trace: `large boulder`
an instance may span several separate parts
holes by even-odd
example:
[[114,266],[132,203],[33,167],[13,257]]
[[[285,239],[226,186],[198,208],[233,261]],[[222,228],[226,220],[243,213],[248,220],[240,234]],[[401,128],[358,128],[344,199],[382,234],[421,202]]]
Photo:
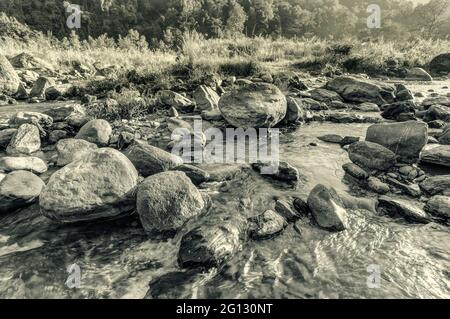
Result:
[[185,173],[176,171],[169,171],[150,176],[138,187],[136,204],[140,219],[145,230],[149,232],[161,233],[175,231],[182,227],[188,220],[200,214],[206,206],[202,195],[192,183]]
[[132,163],[119,151],[109,148],[102,148],[91,152],[77,161],[71,163],[54,173],[41,193],[39,201],[42,213],[47,217],[62,222],[71,222],[91,220],[101,218],[115,217],[122,213],[131,211],[135,208],[134,191],[138,181],[138,174]]
[[268,210],[263,213],[259,215],[252,219],[252,226],[249,231],[250,235],[253,239],[267,239],[272,237],[278,234],[283,231],[283,230],[287,225],[285,218],[278,213],[272,210]]
[[430,74],[423,69],[418,67],[415,67],[408,70],[406,75],[406,79],[412,81],[432,81],[433,79]]
[[44,113],[52,118],[54,122],[64,121],[67,117],[76,115],[85,116],[85,111],[84,107],[79,104],[69,104],[67,105],[66,105],[55,108],[50,109],[44,112]]
[[408,163],[416,163],[419,159],[420,153],[425,145],[427,144],[428,138],[428,128],[427,124],[414,121],[409,121],[407,122],[374,124],[368,128],[366,136],[366,141],[379,144],[387,148],[396,154],[401,161]]
[[293,98],[288,96],[287,98],[286,96],[287,104],[287,108],[286,115],[283,121],[284,123],[289,124],[294,124],[305,120],[306,116],[306,113],[303,104],[300,99]]
[[5,156],[7,157],[0,158],[0,170],[7,172],[21,170],[29,171],[40,174],[47,171],[47,166],[45,162],[41,159],[37,157],[11,157]]
[[341,76],[333,79],[327,83],[326,88],[340,94],[346,101],[363,103],[364,102],[369,102],[374,103],[380,106],[385,104],[394,102],[395,98],[394,93],[395,89],[394,86],[365,79],[361,79],[349,76]]
[[249,128],[272,127],[281,121],[285,117],[287,109],[287,102],[285,97],[277,87],[271,84],[265,83],[253,83],[242,86],[233,88],[230,92],[224,94],[219,101],[219,108],[223,116],[228,123],[239,128]]
[[352,162],[364,168],[371,170],[378,170],[385,171],[395,165],[395,160],[396,156],[393,152],[381,145],[375,143],[364,141],[351,144],[349,148],[349,157]]
[[21,112],[18,112],[13,116],[9,119],[9,125],[14,127],[18,127],[23,124],[30,124],[39,125],[43,127],[50,127],[53,123],[53,119],[49,116],[45,114],[37,112],[28,111],[22,112],[24,111],[19,111]]
[[414,101],[400,101],[402,102],[397,102],[389,104],[383,106],[384,110],[381,114],[382,117],[386,119],[398,121],[402,121],[406,118],[409,120],[415,119],[416,106]]
[[321,88],[316,88],[318,89],[311,90],[309,93],[311,94],[311,98],[317,101],[325,103],[330,103],[334,101],[343,101],[342,97],[337,93],[336,92]]
[[35,152],[39,150],[41,146],[40,135],[39,129],[35,125],[29,124],[22,124],[17,131],[11,140],[6,150],[7,154],[30,154]]
[[35,97],[41,99],[45,99],[45,94],[46,90],[54,85],[54,81],[53,80],[46,77],[39,77],[33,85],[33,86],[29,94],[30,97]]
[[161,149],[148,144],[147,142],[140,141],[136,141],[131,145],[130,145],[124,153],[134,165],[140,174],[145,177],[170,170],[184,163],[183,160],[178,156],[172,154]]
[[106,120],[100,119],[95,119],[90,121],[83,126],[78,133],[75,138],[78,139],[82,139],[95,144],[99,146],[107,146],[111,137],[112,133],[112,128],[110,124]]
[[450,219],[450,197],[446,196],[440,196],[438,195],[433,197],[426,203],[425,210],[432,215],[437,217],[439,218]]
[[450,145],[443,145],[431,148],[430,148],[422,152],[421,158],[421,162],[426,163],[450,167]]
[[441,120],[445,122],[450,122],[450,107],[442,105],[431,105],[426,111],[424,115],[423,119],[425,122],[429,122],[437,120]]
[[84,140],[69,138],[71,139],[65,139],[59,140],[56,146],[57,156],[58,154],[57,165],[60,166],[64,166],[80,159],[84,156],[92,151],[98,149],[97,145]]
[[9,144],[14,135],[16,134],[17,130],[18,129],[12,128],[8,129],[5,129],[0,131],[0,150],[4,150]]
[[39,177],[28,171],[14,171],[4,177],[0,182],[0,213],[7,213],[33,204],[39,196],[45,184]]
[[310,193],[307,202],[313,216],[319,226],[325,229],[335,231],[341,231],[346,229],[347,225],[347,212],[341,199],[335,190],[331,187],[327,187],[319,183]]
[[429,215],[420,207],[416,204],[406,200],[398,199],[394,199],[390,197],[386,196],[380,196],[378,200],[378,205],[377,209],[380,213],[392,216],[401,216],[407,220],[418,223],[429,223],[431,220]]
[[220,97],[219,96],[213,89],[207,86],[201,84],[193,94],[194,99],[196,103],[198,109],[202,111],[207,110],[213,110],[218,109],[218,105]]
[[438,175],[436,176],[430,177],[425,180],[419,184],[420,188],[426,193],[430,195],[434,195],[439,194],[444,192],[448,192],[450,195],[450,175]]
[[430,63],[430,70],[433,74],[440,75],[450,74],[450,53],[445,53],[440,55],[439,55],[432,59]]
[[8,60],[4,55],[0,54],[0,94],[12,95],[16,93],[18,89],[20,84],[20,80],[16,72],[13,67]]

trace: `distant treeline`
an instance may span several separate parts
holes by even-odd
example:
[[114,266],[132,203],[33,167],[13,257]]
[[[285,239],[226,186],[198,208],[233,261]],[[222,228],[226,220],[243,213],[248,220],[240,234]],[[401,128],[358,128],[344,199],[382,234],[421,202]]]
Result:
[[[432,0],[428,3],[416,6],[409,0],[219,0],[71,0],[70,3],[80,5],[82,10],[81,28],[76,31],[81,39],[95,38],[103,34],[115,37],[126,35],[131,28],[144,35],[150,44],[172,43],[175,38],[187,30],[194,30],[208,38],[213,37],[231,37],[243,35],[249,36],[294,37],[316,36],[324,38],[337,38],[354,36],[363,38],[372,35],[381,35],[388,39],[395,37],[422,37],[447,38],[450,33],[450,0]],[[0,0],[0,11],[39,31],[48,32],[61,39],[70,35],[71,31],[66,25],[67,14],[65,8],[68,2],[60,0]],[[381,7],[381,29],[371,29],[367,27],[368,6],[375,2]]]

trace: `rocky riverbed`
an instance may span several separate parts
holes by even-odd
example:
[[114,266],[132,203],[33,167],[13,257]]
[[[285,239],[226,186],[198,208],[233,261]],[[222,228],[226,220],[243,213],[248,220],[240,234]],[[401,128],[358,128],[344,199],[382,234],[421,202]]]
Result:
[[[285,77],[268,74],[243,79],[229,78],[208,82],[185,94],[160,89],[152,98],[153,113],[129,120],[108,120],[93,118],[89,110],[100,107],[114,109],[115,100],[85,95],[73,97],[46,78],[37,78],[29,91],[23,84],[22,97],[12,94],[15,77],[8,84],[7,105],[0,108],[0,296],[8,298],[180,298],[360,298],[444,298],[450,296],[449,284],[450,152],[450,80],[443,78],[431,80],[420,70],[414,70],[425,82],[375,80],[362,76],[337,76],[333,78],[302,78],[294,74]],[[275,127],[280,129],[280,165],[276,175],[260,174],[263,163],[225,164],[187,164],[169,152],[175,145],[173,138],[181,129],[203,148],[207,138],[193,129],[195,119],[202,119],[204,130],[211,127]],[[81,286],[75,289],[67,287],[68,267],[75,264],[81,268]],[[380,285],[374,288],[368,285],[374,267],[380,270]],[[19,102],[24,95],[34,103]],[[9,74],[15,71],[3,61]]]

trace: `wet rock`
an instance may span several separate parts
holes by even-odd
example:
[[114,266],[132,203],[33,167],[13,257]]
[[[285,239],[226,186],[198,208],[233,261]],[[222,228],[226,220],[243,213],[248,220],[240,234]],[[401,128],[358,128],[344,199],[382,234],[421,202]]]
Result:
[[54,130],[49,133],[49,138],[48,140],[50,144],[54,144],[58,142],[59,140],[67,138],[68,133],[66,131],[62,130]]
[[136,207],[133,193],[138,181],[138,174],[132,163],[122,154],[118,151],[110,148],[103,148],[92,151],[78,160],[67,165],[53,174],[40,195],[39,201],[41,212],[47,217],[62,222],[73,222],[115,217],[122,213],[131,211]]
[[292,182],[297,182],[299,179],[299,173],[297,169],[288,163],[283,161],[280,161],[277,168],[273,171],[270,163],[264,164],[266,163],[258,163],[252,164],[252,167],[261,173],[263,173],[262,169],[268,169],[267,174],[263,174],[266,176],[278,180],[291,183]]
[[344,171],[350,175],[351,176],[359,180],[366,180],[369,178],[369,174],[367,172],[357,165],[353,163],[346,163],[348,164],[344,164],[343,167]]
[[219,96],[213,89],[207,86],[201,84],[193,94],[194,99],[196,103],[198,109],[202,111],[207,110],[213,110],[218,109],[218,105],[220,97]]
[[432,197],[427,203],[425,207],[425,211],[432,215],[437,217],[440,218],[449,219],[450,217],[450,197],[446,196],[443,196],[437,195],[433,197]]
[[20,83],[16,93],[14,94],[14,98],[18,100],[25,100],[29,99],[29,94],[27,90],[23,84],[24,83]]
[[450,145],[443,145],[441,146],[440,146],[428,149],[422,152],[421,158],[421,162],[426,163],[434,164],[444,166],[450,167]]
[[13,211],[30,205],[36,202],[42,189],[45,185],[43,181],[39,177],[28,171],[14,171],[4,177],[0,182],[0,214],[8,213]]
[[54,101],[56,100],[63,95],[63,94],[62,90],[58,87],[54,86],[51,86],[45,90],[45,99],[48,101]]
[[434,121],[439,120],[446,122],[450,122],[450,107],[445,106],[441,105],[434,105],[430,107],[429,107],[427,111],[425,113],[423,119],[426,122],[430,122]]
[[8,172],[20,170],[29,171],[39,174],[43,173],[47,171],[47,166],[43,160],[37,157],[10,157],[6,157],[0,158],[0,171]]
[[271,84],[265,83],[254,83],[247,85],[233,88],[230,92],[224,94],[219,101],[219,108],[223,116],[228,123],[239,128],[249,128],[272,127],[281,121],[285,117],[287,109],[287,102],[285,97],[277,87]]
[[141,175],[145,177],[172,169],[182,164],[183,164],[183,160],[179,157],[142,141],[135,141],[124,153],[133,164]]
[[58,155],[57,164],[59,166],[64,166],[80,159],[92,151],[97,149],[97,145],[84,140],[76,139],[63,139],[58,141],[56,145],[56,150]]
[[367,185],[369,189],[376,193],[381,194],[385,194],[389,192],[390,190],[390,186],[385,183],[384,183],[379,179],[375,177],[369,177],[367,181]]
[[434,105],[440,105],[450,107],[450,97],[446,96],[440,96],[436,97],[429,97],[422,101],[422,106],[423,106],[425,110]]
[[6,150],[7,154],[30,154],[35,152],[39,150],[41,146],[40,135],[39,129],[35,125],[29,124],[22,124],[17,131],[11,140]]
[[157,91],[156,97],[160,103],[167,106],[176,108],[178,111],[185,112],[189,113],[195,110],[195,103],[189,99],[178,93],[168,90],[162,90],[158,92]]
[[76,129],[83,127],[83,126],[89,122],[90,118],[88,116],[81,114],[75,113],[70,115],[64,120],[70,125],[70,126]]
[[406,101],[402,102],[397,102],[384,106],[384,110],[381,114],[382,117],[386,119],[400,121],[398,120],[403,120],[414,119],[415,111],[416,106],[415,106],[414,102],[410,101]]
[[69,116],[78,115],[85,115],[85,108],[78,104],[69,104],[67,105],[62,106],[54,108],[53,108],[44,112],[44,113],[52,118],[54,122],[58,122],[66,120]]
[[334,91],[340,94],[346,101],[363,103],[365,102],[369,102],[381,105],[394,102],[394,88],[393,86],[373,81],[347,76],[341,76],[333,79],[326,85],[327,89]]
[[291,97],[286,97],[287,103],[287,110],[286,115],[283,121],[284,123],[289,124],[294,124],[300,121],[304,121],[306,116],[304,108],[301,102],[301,100]]
[[340,143],[341,147],[343,147],[360,141],[360,137],[350,136],[345,136]]
[[210,178],[210,174],[206,171],[198,167],[191,165],[186,164],[182,164],[182,165],[176,167],[175,170],[184,172],[192,182],[195,185],[199,185],[203,183],[208,181]]
[[352,106],[353,111],[354,110],[357,110],[363,112],[379,112],[380,110],[379,106],[377,104],[368,102],[367,102]]
[[287,221],[290,222],[295,222],[298,218],[299,220],[300,216],[297,211],[293,210],[290,204],[285,201],[281,200],[277,200],[275,206],[275,211],[280,215]]
[[238,214],[227,218],[223,220],[215,220],[214,223],[205,223],[197,227],[190,231],[182,237],[178,257],[178,264],[183,268],[196,268],[200,267],[205,268],[218,267],[222,265],[238,252],[241,246],[241,241],[247,231],[247,220]]
[[188,220],[200,214],[205,207],[205,202],[201,194],[184,173],[176,171],[169,171],[150,176],[144,182],[139,185],[137,193],[137,209],[143,226],[146,231],[159,233],[175,231],[182,227]]
[[45,93],[47,89],[54,85],[54,81],[46,77],[39,77],[33,85],[33,86],[29,95],[32,99],[33,98],[45,99]]
[[309,93],[311,94],[311,98],[317,101],[325,103],[330,103],[333,101],[343,101],[342,97],[337,93],[326,89],[319,88],[317,89],[311,90]]
[[401,216],[407,220],[412,222],[419,223],[429,223],[431,220],[430,216],[420,207],[415,203],[411,203],[411,201],[404,200],[400,199],[394,199],[387,196],[381,196],[378,200],[378,205],[377,209],[380,213],[385,214],[391,216]]
[[318,139],[325,142],[339,144],[342,142],[343,138],[342,136],[335,134],[329,134],[325,135],[318,137]]
[[374,169],[376,170],[385,171],[392,167],[395,163],[395,154],[391,151],[383,146],[375,143],[369,142],[357,142],[350,145],[349,150],[349,156],[351,161],[356,164],[364,168],[372,170]]
[[135,141],[135,134],[125,131],[123,131],[119,133],[117,139],[117,146],[119,150],[121,150],[128,147],[129,146]]
[[263,213],[259,215],[252,220],[252,223],[254,223],[254,227],[251,228],[250,233],[251,238],[258,240],[272,238],[282,232],[287,225],[286,220],[276,212],[268,210]]
[[331,109],[336,110],[344,110],[348,108],[346,104],[344,102],[340,101],[332,101],[328,104]]
[[8,95],[12,95],[16,93],[19,87],[20,80],[16,72],[13,67],[4,55],[0,54],[0,94],[3,93]]
[[432,120],[434,121],[430,121],[427,123],[429,128],[434,129],[440,129],[444,127],[445,126],[445,122],[442,120]]
[[449,191],[450,191],[450,175],[438,175],[436,176],[428,177],[428,178],[419,184],[420,188],[426,193],[430,195],[434,195]]
[[315,220],[319,226],[325,229],[333,231],[342,231],[346,229],[347,225],[347,213],[339,196],[333,188],[318,184],[320,185],[315,186],[309,195],[307,202],[310,209]]
[[450,74],[450,53],[444,53],[434,57],[430,63],[430,70],[432,74],[441,75]]
[[317,111],[325,110],[329,110],[329,107],[325,103],[317,101],[313,99],[309,98],[304,98],[296,100],[303,105],[306,110]]
[[219,121],[223,120],[223,118],[222,113],[218,110],[212,110],[208,111],[203,111],[201,114],[202,119],[209,121]]
[[30,124],[39,125],[43,127],[50,127],[53,123],[53,119],[49,116],[45,114],[37,112],[33,112],[29,111],[24,112],[20,111],[22,112],[18,112],[13,116],[11,117],[9,121],[9,125],[13,127],[18,127],[23,124]]
[[300,216],[307,216],[311,214],[311,211],[307,203],[307,202],[302,199],[297,197],[298,198],[295,198],[293,202],[293,206]]
[[78,139],[82,139],[95,144],[99,146],[105,146],[109,144],[109,141],[112,134],[112,130],[111,126],[107,121],[100,119],[96,119],[90,121],[83,126],[78,133],[75,138]]
[[420,153],[425,145],[427,144],[428,136],[428,129],[427,124],[413,121],[407,122],[374,124],[367,129],[366,141],[379,144],[387,148],[396,154],[401,161],[408,163],[416,163],[419,159]]
[[0,131],[0,150],[4,150],[9,144],[13,136],[16,134],[17,130],[18,129],[12,128],[10,129],[5,129]]
[[420,188],[417,184],[403,183],[397,180],[390,177],[386,177],[385,180],[387,183],[398,189],[404,193],[410,196],[418,198],[422,195]]
[[423,69],[418,67],[413,68],[409,69],[406,75],[406,79],[410,81],[432,81],[433,79],[430,74]]

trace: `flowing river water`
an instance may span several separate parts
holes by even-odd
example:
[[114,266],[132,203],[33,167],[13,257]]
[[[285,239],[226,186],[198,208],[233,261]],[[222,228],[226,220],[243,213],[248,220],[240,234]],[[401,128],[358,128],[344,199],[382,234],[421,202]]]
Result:
[[[292,224],[278,237],[263,241],[246,241],[242,248],[222,269],[200,274],[182,273],[177,265],[177,253],[181,233],[172,239],[148,239],[136,215],[115,220],[68,225],[60,225],[41,216],[38,206],[34,205],[17,213],[6,215],[0,219],[0,298],[143,298],[149,289],[149,282],[159,278],[159,282],[150,287],[153,297],[220,298],[450,298],[450,230],[448,226],[432,223],[426,225],[409,223],[401,219],[395,219],[366,211],[349,211],[349,228],[343,232],[333,233],[322,230],[305,220]],[[347,152],[337,145],[320,142],[316,137],[330,133],[364,137],[368,124],[348,124],[312,123],[282,135],[280,139],[280,159],[289,162],[299,170],[301,178],[297,189],[287,188],[246,169],[224,189],[206,188],[216,207],[233,212],[244,201],[250,217],[273,207],[275,200],[297,196],[306,199],[311,189],[318,183],[330,185],[341,191],[353,191],[344,179],[343,164],[349,162]],[[81,287],[71,290],[65,284],[69,274],[66,268],[75,263],[81,268]],[[370,285],[372,267],[379,267],[381,279],[376,288]]]

